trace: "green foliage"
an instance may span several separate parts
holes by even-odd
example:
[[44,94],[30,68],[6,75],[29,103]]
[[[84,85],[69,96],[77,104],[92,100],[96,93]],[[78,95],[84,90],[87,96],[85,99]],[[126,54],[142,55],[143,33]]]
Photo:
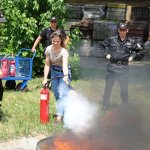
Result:
[[69,43],[67,48],[70,49],[70,50],[72,54],[76,53],[77,49],[78,45],[79,47],[79,42],[81,38],[80,37],[82,33],[81,32],[79,29],[80,28],[77,28],[71,31],[69,36],[70,38],[70,43]]
[[[35,40],[39,34],[44,28],[49,26],[49,18],[55,15],[58,19],[59,17],[58,24],[62,29],[67,19],[66,6],[64,2],[64,0],[46,0],[42,1],[36,0],[31,1],[29,0],[1,0],[0,9],[2,9],[4,15],[7,21],[2,27],[1,29],[1,33],[0,37],[3,37],[3,41],[1,47],[1,53],[10,54],[15,53],[13,54],[17,54],[21,47],[22,48],[31,48]],[[34,60],[33,69],[33,74],[37,76],[38,75],[43,75],[44,59],[45,59],[44,54],[44,48],[41,43],[36,47],[37,51],[37,52],[36,56]],[[73,34],[71,34],[71,42],[70,47],[72,47],[74,42],[77,43],[76,41],[77,36]],[[74,52],[73,51],[72,56],[74,56]]]
[[[58,1],[52,0],[47,0],[43,1],[33,0],[34,1],[26,0],[1,0],[1,4],[0,6],[2,10],[7,21],[4,25],[2,29],[2,33],[1,33],[4,38],[3,39],[3,45],[2,52],[9,54],[13,53],[17,54],[20,48],[31,48],[35,40],[39,34],[42,30],[44,28],[49,25],[49,18],[54,15],[60,18],[59,21],[59,25],[62,25],[65,21],[65,15],[66,17],[65,10],[65,5],[63,0],[56,0]],[[40,45],[36,48],[38,49],[37,53],[36,62],[43,62],[44,58],[43,51],[44,48]],[[37,75],[42,68],[43,71],[43,64],[39,63],[33,67],[34,72],[35,71]]]
[[78,79],[79,75],[79,65],[80,59],[78,54],[76,53],[74,53],[73,56],[71,56],[69,60],[71,65],[72,75],[73,80],[74,79]]
[[[42,87],[42,82],[43,78],[37,78],[30,81],[29,80],[28,85],[29,91],[24,93],[25,92],[9,90],[5,90],[4,94],[4,98],[2,106],[0,110],[0,126],[2,130],[0,130],[0,141],[4,141],[7,139],[20,137],[27,136],[34,136],[40,134],[48,135],[49,134],[54,134],[58,132],[63,132],[64,129],[61,123],[58,127],[54,126],[54,118],[52,117],[55,112],[55,99],[53,94],[51,91],[50,106],[50,120],[48,124],[44,125],[40,123],[40,91]],[[18,85],[19,81],[16,81],[17,83]]]
[[72,30],[69,36],[70,38],[70,43],[68,45],[67,49],[71,50],[70,51],[70,56],[71,54],[70,59],[70,61],[69,59],[71,65],[72,71],[72,78],[74,79],[78,79],[79,75],[79,66],[80,60],[79,56],[77,52],[77,48],[80,40],[80,36],[81,32],[80,33],[79,29],[76,29]]

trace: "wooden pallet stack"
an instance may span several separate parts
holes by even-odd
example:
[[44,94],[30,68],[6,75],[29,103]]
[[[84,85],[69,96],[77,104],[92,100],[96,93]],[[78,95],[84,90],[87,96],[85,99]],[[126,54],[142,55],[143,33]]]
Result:
[[106,19],[111,20],[117,20],[121,21],[122,20],[126,20],[126,15],[127,5],[126,4],[118,3],[108,3],[107,8],[107,10]]
[[142,39],[143,42],[146,42],[148,38],[149,30],[150,13],[150,9],[147,7],[132,7],[131,16],[131,20],[129,22],[129,31],[128,35],[133,38],[138,39],[136,38],[141,39]]

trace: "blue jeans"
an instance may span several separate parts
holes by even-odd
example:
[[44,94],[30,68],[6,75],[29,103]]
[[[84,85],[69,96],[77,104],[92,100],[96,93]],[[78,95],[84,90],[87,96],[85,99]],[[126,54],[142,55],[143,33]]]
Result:
[[[51,81],[52,79],[51,83],[52,89],[53,90],[56,101],[56,111],[57,115],[63,116],[64,112],[64,100],[68,93],[70,89],[69,89],[68,85],[64,82],[63,78],[64,74],[63,75],[62,67],[60,66],[51,66]],[[69,84],[71,80],[69,77]]]

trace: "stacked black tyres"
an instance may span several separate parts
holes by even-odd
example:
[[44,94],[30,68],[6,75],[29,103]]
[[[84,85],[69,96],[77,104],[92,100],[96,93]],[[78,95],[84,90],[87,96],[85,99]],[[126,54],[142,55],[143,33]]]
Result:
[[139,20],[142,21],[140,20],[146,21],[150,21],[150,8],[146,7],[132,7],[131,19],[134,20]]
[[140,41],[140,39],[144,42],[146,42],[148,38],[149,28],[149,23],[146,21],[132,20],[128,22],[129,26],[129,29],[128,36],[135,39],[139,39]]
[[83,9],[82,5],[71,4],[67,4],[66,6],[67,10],[69,13],[68,12],[69,16],[68,15],[69,19],[80,19],[78,20],[82,19],[83,15]]
[[118,34],[117,33],[117,28],[118,22],[108,21],[94,21],[93,28],[93,39],[96,40],[103,40],[109,36],[114,35]]
[[150,15],[150,9],[147,7],[132,7],[131,20],[130,22],[129,20],[129,36],[130,36],[134,38],[142,39],[144,43],[145,42],[148,40],[149,33],[149,29]]
[[118,35],[117,34],[117,30],[118,22],[116,21],[117,22],[111,21],[94,21],[93,28],[93,52],[92,52],[94,57],[104,57],[105,55],[104,46],[102,45],[104,40],[110,36]]

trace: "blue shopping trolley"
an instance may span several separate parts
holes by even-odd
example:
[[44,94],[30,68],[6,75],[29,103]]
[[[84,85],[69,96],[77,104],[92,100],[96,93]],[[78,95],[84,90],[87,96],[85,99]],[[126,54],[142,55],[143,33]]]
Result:
[[[19,83],[16,87],[20,88],[18,89],[22,91],[27,87],[27,82],[32,79],[32,70],[33,60],[36,54],[36,51],[33,52],[35,53],[33,53],[31,58],[29,57],[27,57],[29,52],[31,52],[31,49],[23,48],[21,48],[18,53],[14,58],[12,57],[6,57],[0,58],[2,62],[2,58],[3,60],[4,58],[9,60],[10,62],[13,58],[15,61],[16,72],[15,76],[10,76],[8,73],[8,76],[2,78],[2,80],[13,81],[17,80],[21,80],[24,82]],[[25,53],[27,55],[22,55]]]

